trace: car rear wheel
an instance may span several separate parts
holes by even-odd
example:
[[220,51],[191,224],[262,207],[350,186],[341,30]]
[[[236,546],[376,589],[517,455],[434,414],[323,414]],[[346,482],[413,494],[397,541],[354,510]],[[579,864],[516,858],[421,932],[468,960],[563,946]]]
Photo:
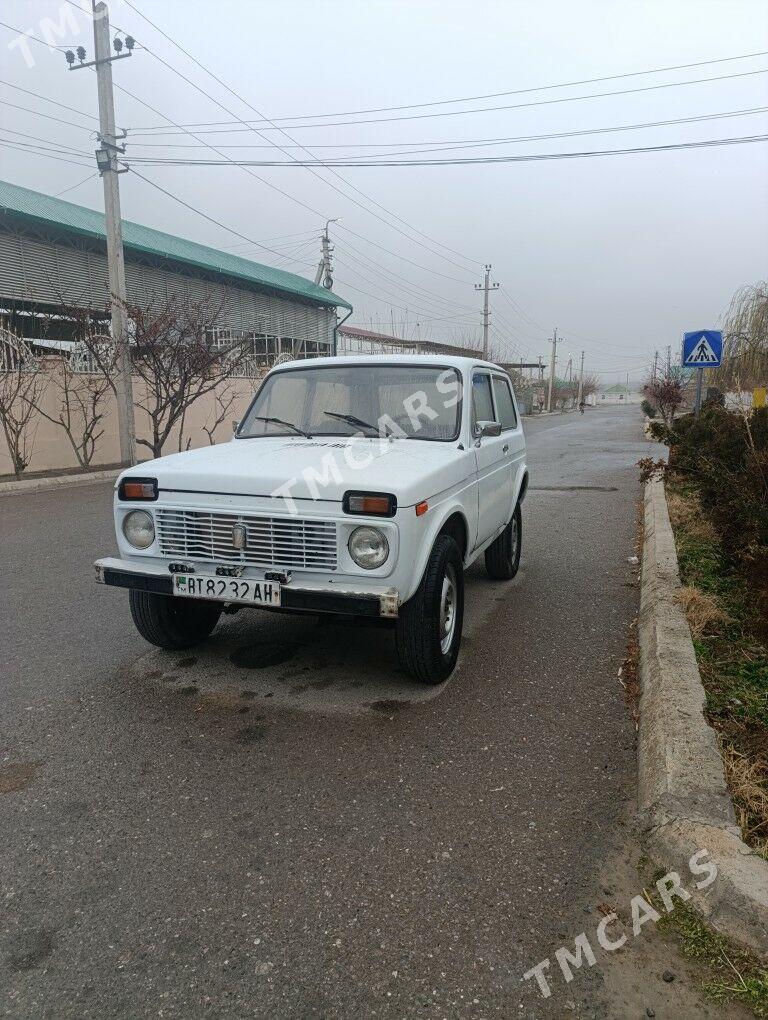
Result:
[[191,600],[132,589],[129,593],[131,614],[135,625],[142,637],[150,643],[167,650],[173,650],[191,647],[205,640],[215,628],[223,608],[221,603]]
[[400,608],[396,631],[396,645],[401,667],[414,678],[426,684],[437,684],[448,678],[455,666],[461,641],[464,603],[464,585],[462,557],[456,541],[449,535],[439,535],[433,547],[424,574],[415,595]]
[[518,503],[511,520],[499,537],[489,546],[485,553],[485,562],[487,573],[491,578],[501,580],[513,579],[518,571],[521,553],[522,531],[522,520],[520,503]]

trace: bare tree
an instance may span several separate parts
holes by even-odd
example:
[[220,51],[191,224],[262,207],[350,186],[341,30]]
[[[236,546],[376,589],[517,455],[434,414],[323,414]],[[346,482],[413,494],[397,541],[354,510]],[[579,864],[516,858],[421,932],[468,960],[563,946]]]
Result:
[[36,406],[46,385],[46,379],[36,360],[31,357],[24,341],[5,330],[0,330],[0,418],[15,474],[18,479],[30,463],[38,421],[36,413]]
[[221,316],[223,304],[208,297],[200,301],[183,302],[171,297],[146,306],[128,305],[126,309],[135,329],[132,347],[134,373],[143,383],[135,388],[135,405],[145,412],[149,420],[151,435],[149,439],[137,437],[137,443],[148,448],[154,457],[161,456],[165,444],[176,427],[181,430],[180,449],[184,449],[183,425],[190,407],[226,380],[241,374],[250,354],[249,343],[243,339],[232,339],[223,344],[216,338],[214,327]]
[[96,333],[88,309],[72,309],[71,314],[75,320],[74,340],[75,346],[70,355],[64,353],[50,375],[50,381],[58,396],[57,407],[49,412],[42,400],[36,400],[36,409],[40,416],[63,429],[81,468],[86,469],[90,466],[100,440],[104,434],[104,423],[108,410],[107,398],[114,390],[115,350],[110,338]]
[[210,445],[215,445],[215,432],[219,427],[231,414],[231,410],[237,399],[237,395],[231,379],[226,379],[222,385],[215,390],[214,397],[214,405],[207,420],[203,425],[203,429],[207,434]]
[[685,385],[680,373],[673,370],[663,375],[651,376],[646,382],[643,388],[643,392],[649,401],[661,415],[664,425],[668,427],[672,425],[675,414],[685,400]]
[[597,376],[590,373],[584,374],[582,385],[582,398],[585,399],[598,391],[599,385],[599,381]]

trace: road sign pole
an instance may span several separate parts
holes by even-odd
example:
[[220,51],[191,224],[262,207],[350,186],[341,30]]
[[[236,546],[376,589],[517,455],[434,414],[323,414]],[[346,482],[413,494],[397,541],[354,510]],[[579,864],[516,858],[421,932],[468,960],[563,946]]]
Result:
[[697,419],[700,413],[702,393],[703,375],[704,368],[698,368],[697,371],[696,387],[694,412]]

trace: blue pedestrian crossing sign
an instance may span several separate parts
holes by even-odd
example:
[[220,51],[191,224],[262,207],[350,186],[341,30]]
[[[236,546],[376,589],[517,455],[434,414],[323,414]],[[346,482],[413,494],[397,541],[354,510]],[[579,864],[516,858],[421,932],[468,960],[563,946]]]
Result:
[[723,340],[721,331],[705,330],[684,333],[683,352],[683,366],[693,368],[717,367],[721,364]]

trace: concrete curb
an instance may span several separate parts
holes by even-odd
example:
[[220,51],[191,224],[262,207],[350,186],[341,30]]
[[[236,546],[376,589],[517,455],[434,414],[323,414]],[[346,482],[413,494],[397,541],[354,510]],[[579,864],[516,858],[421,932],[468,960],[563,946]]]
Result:
[[715,929],[736,940],[762,956],[768,952],[768,864],[742,841],[727,787],[716,734],[704,717],[705,696],[687,621],[676,596],[680,583],[676,550],[662,480],[654,477],[645,488],[644,536],[639,627],[641,698],[638,746],[639,798],[644,843],[650,856],[660,865],[688,876],[688,860],[698,850],[706,849],[719,870],[715,881],[700,892],[686,883],[694,905]]
[[64,486],[84,484],[116,478],[123,468],[94,471],[90,472],[17,480],[4,482],[0,482],[0,495],[19,494],[58,488]]

